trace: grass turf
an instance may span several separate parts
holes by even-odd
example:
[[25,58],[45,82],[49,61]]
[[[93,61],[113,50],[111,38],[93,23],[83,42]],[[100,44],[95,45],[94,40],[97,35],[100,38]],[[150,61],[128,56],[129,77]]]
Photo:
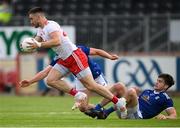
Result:
[[[91,128],[96,127],[106,128],[119,127],[180,127],[180,118],[179,118],[175,120],[159,120],[155,119],[143,120],[124,120],[118,119],[115,113],[111,114],[106,120],[97,120],[89,117],[78,111],[79,110],[72,111],[71,108],[73,104],[73,98],[68,96],[62,97],[27,97],[5,96],[0,96],[0,127],[56,127],[87,127]],[[177,110],[177,114],[180,115],[180,98],[176,97],[178,98],[173,98],[175,106]],[[99,97],[93,97],[90,102],[97,103],[101,98]]]

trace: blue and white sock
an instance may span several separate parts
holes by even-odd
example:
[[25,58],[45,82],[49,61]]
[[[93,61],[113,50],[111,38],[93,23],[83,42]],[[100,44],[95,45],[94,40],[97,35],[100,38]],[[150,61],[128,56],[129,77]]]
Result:
[[114,107],[110,107],[110,108],[104,110],[104,112],[107,116],[108,115],[116,110],[115,109]]
[[95,110],[100,111],[102,110],[102,106],[99,104],[98,104],[95,106]]

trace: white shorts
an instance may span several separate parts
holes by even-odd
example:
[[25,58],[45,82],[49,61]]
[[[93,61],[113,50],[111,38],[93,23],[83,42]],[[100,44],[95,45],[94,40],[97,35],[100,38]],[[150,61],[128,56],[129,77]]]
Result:
[[[103,86],[107,86],[107,81],[105,79],[103,74],[100,75],[95,79],[96,83],[97,83]],[[75,86],[76,90],[81,91],[86,90],[86,89],[82,83],[77,79],[75,81]]]
[[[60,64],[55,64],[53,67],[53,69],[55,69],[61,73],[61,75],[65,76],[69,73],[71,73],[68,68],[67,68]],[[92,74],[90,69],[88,66],[87,68],[81,71],[77,74],[76,75],[77,78],[80,79],[88,75],[88,74]]]
[[[127,119],[142,119],[143,118],[141,113],[139,109],[139,105],[136,106],[132,108],[127,108],[127,114],[128,112],[127,116]],[[121,112],[118,110],[116,110],[116,113],[119,118],[121,117]]]

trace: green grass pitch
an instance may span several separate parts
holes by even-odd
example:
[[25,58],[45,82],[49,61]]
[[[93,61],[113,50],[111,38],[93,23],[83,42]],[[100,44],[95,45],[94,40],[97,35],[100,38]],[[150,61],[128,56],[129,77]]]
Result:
[[[78,111],[79,110],[72,111],[71,108],[73,104],[73,98],[68,96],[62,97],[27,97],[5,96],[0,96],[0,127],[18,127],[16,128],[23,127],[65,127],[74,128],[78,127],[89,128],[97,128],[130,127],[180,127],[180,120],[179,116],[178,119],[174,120],[159,120],[155,119],[143,120],[124,120],[118,119],[114,113],[111,115],[105,120],[97,120],[89,117]],[[180,98],[176,97],[178,98],[173,98],[175,106],[177,110],[177,114],[180,115]],[[99,97],[93,97],[90,102],[97,103],[101,98]]]

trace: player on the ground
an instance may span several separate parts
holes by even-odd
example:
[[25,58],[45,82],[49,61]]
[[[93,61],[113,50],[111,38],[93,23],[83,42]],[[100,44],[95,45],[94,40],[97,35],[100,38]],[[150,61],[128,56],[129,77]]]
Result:
[[[153,90],[144,90],[143,93],[142,91],[138,97],[137,92],[134,88],[127,89],[126,93],[122,94],[123,95],[124,95],[127,101],[127,106],[126,104],[127,110],[127,114],[128,112],[126,119],[149,119],[155,117],[158,119],[176,119],[177,116],[176,111],[176,110],[173,105],[173,101],[168,95],[166,92],[173,84],[174,86],[174,81],[172,76],[168,74],[160,74],[158,77],[158,78]],[[101,115],[96,115],[99,116],[100,116],[101,119],[106,118],[107,118],[108,115],[116,110],[115,106],[111,107],[102,111]],[[103,106],[99,104],[97,105],[96,105],[95,109],[99,109]],[[117,109],[117,114],[120,118],[121,116],[121,111],[120,113]],[[159,114],[163,111],[165,111],[167,115],[161,114]],[[123,84],[122,87],[126,88]],[[94,118],[94,114],[91,113],[93,116]]]
[[[66,82],[61,79],[69,73],[73,73],[83,84],[88,90],[93,91],[110,100],[122,111],[126,112],[126,106],[125,108],[126,103],[125,98],[119,98],[119,99],[115,96],[107,89],[105,87],[101,86],[95,82],[92,76],[91,72],[89,68],[88,61],[86,56],[82,51],[82,50],[78,48],[71,42],[66,33],[62,30],[60,26],[57,22],[48,20],[47,19],[43,10],[39,7],[36,7],[31,9],[28,13],[31,25],[39,29],[35,38],[36,39],[35,43],[28,43],[32,46],[29,47],[33,49],[40,48],[51,48],[55,51],[58,56],[59,59],[58,59],[57,63],[50,71],[48,75],[46,80],[48,85],[54,87],[63,91],[71,94],[73,95],[75,94],[71,92],[72,89]],[[77,91],[75,91],[76,95]]]

